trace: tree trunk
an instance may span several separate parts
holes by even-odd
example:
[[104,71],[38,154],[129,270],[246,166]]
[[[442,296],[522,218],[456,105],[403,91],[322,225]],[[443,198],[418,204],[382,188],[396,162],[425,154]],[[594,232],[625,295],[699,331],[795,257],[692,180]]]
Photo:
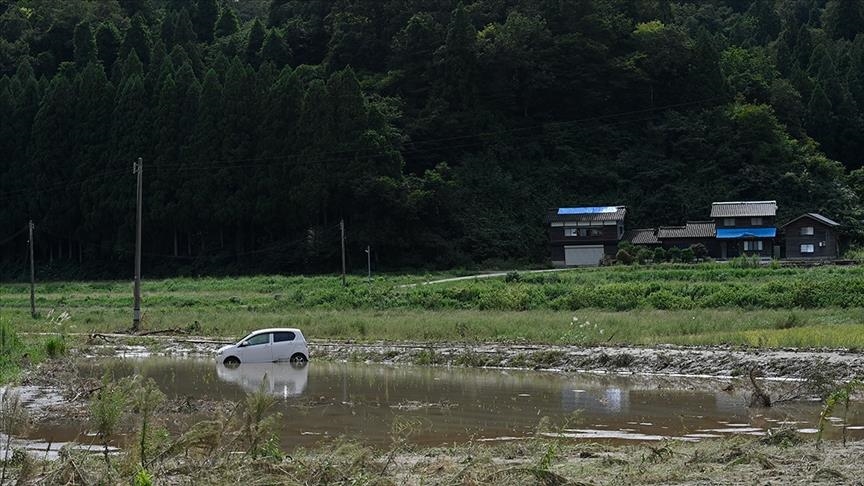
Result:
[[173,256],[176,257],[178,256],[178,233],[176,227],[173,232]]

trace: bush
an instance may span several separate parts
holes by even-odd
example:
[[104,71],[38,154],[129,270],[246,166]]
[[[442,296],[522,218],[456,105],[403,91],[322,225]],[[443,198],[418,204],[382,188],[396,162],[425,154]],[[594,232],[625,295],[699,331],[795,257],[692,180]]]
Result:
[[684,263],[692,263],[694,259],[694,253],[692,249],[691,248],[687,248],[681,251],[681,261]]
[[697,243],[690,246],[689,248],[692,252],[695,258],[699,260],[704,260],[708,255],[708,251],[704,244],[700,243]]
[[640,264],[650,263],[653,257],[653,253],[650,249],[646,248],[640,248],[637,253],[637,259]]
[[511,271],[506,274],[504,281],[508,283],[521,282],[522,278],[521,274],[517,271]]
[[44,346],[45,351],[46,355],[50,358],[57,358],[66,355],[67,351],[67,345],[64,338],[60,336],[51,336],[45,341]]
[[622,264],[629,265],[633,263],[634,259],[631,253],[624,249],[620,249],[616,254],[616,260]]
[[681,261],[682,253],[681,249],[677,247],[673,247],[668,250],[668,258],[673,262],[677,262]]
[[654,249],[653,256],[653,261],[657,263],[659,263],[665,261],[667,257],[666,251],[661,247],[658,247]]

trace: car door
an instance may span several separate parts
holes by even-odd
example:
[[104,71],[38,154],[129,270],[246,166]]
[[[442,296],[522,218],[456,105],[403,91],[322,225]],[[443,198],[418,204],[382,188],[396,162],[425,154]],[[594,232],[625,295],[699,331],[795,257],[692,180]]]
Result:
[[241,362],[246,363],[268,363],[273,361],[271,338],[271,333],[261,333],[248,338],[242,348],[242,353]]
[[292,355],[297,351],[296,338],[296,334],[291,331],[273,332],[273,361],[289,361]]

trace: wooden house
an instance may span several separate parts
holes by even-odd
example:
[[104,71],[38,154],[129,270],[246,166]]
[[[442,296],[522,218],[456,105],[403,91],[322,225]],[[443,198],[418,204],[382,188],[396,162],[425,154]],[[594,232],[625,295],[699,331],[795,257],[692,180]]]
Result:
[[750,256],[767,257],[779,256],[779,247],[775,248],[777,234],[776,221],[776,215],[777,205],[776,201],[737,201],[733,202],[712,202],[711,217],[715,224],[716,238],[719,244],[719,257],[723,259],[732,258],[744,255]]
[[814,213],[806,213],[788,222],[781,228],[785,241],[785,257],[791,259],[835,259],[840,257],[840,246],[838,240],[837,229],[840,224],[824,216]]
[[699,244],[703,244],[710,256],[715,256],[719,254],[720,245],[715,237],[715,221],[688,221],[682,226],[662,226],[657,229],[657,238],[665,249],[676,247],[682,249],[688,248],[694,245]]
[[653,228],[643,228],[641,229],[629,230],[625,232],[623,240],[629,242],[634,245],[644,246],[652,248],[659,247],[661,243],[657,236],[657,229]]
[[624,235],[624,220],[627,209],[623,206],[601,206],[599,207],[563,207],[550,210],[546,218],[552,263],[557,266],[597,266],[607,256],[613,257],[617,253],[618,243]]

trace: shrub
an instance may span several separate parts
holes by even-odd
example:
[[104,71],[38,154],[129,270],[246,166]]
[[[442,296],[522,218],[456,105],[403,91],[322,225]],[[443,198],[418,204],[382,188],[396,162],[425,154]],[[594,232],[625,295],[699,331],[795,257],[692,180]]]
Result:
[[692,263],[694,259],[694,253],[692,249],[691,248],[687,248],[681,251],[681,261],[684,263]]
[[630,252],[622,248],[617,251],[616,256],[616,260],[622,264],[629,265],[633,263],[634,259]]
[[511,271],[506,274],[505,278],[505,282],[510,283],[521,282],[522,278],[521,274],[517,271]]
[[689,248],[692,252],[695,258],[701,260],[705,259],[708,255],[708,251],[704,244],[700,243],[697,243],[690,246]]
[[677,247],[673,247],[668,250],[668,258],[673,262],[677,262],[681,261],[682,253],[681,249]]
[[662,247],[658,247],[654,249],[653,256],[653,261],[658,263],[661,262],[665,261],[667,257],[666,252]]
[[44,346],[45,352],[48,357],[54,359],[66,355],[67,351],[67,345],[64,338],[60,336],[50,336],[45,342]]
[[640,248],[637,253],[637,259],[640,264],[648,263],[652,260],[654,253],[650,249],[646,248]]

